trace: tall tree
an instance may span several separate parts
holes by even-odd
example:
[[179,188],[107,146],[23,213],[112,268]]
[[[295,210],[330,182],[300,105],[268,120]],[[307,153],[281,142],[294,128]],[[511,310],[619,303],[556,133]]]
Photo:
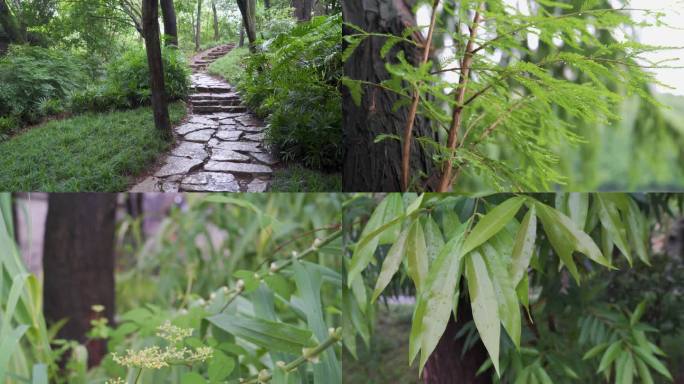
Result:
[[241,22],[240,28],[239,39],[239,47],[243,47],[244,45],[245,35],[245,31],[244,22]]
[[165,45],[170,46],[178,46],[177,18],[173,0],[160,0],[160,5],[161,9],[164,28],[165,41]]
[[212,6],[213,20],[214,36],[214,40],[217,41],[220,39],[219,21],[217,9],[215,0],[212,0],[211,4]]
[[[343,88],[343,120],[345,147],[346,151],[343,172],[343,187],[345,191],[397,191],[401,189],[401,144],[393,140],[386,140],[376,143],[376,138],[380,135],[401,136],[408,118],[408,108],[402,107],[395,111],[392,106],[401,99],[397,94],[380,87],[364,87],[363,95],[359,104],[355,103],[348,90]],[[415,1],[372,0],[368,1],[343,1],[342,8],[344,21],[358,26],[370,33],[401,35],[405,28],[417,25],[411,9]],[[386,69],[385,60],[396,63],[398,54],[403,54],[410,63],[417,64],[420,59],[420,51],[413,44],[397,44],[390,52],[387,59],[383,59],[380,52],[387,39],[381,37],[373,37],[364,40],[344,64],[344,74],[354,80],[376,84],[391,78]],[[414,171],[414,175],[433,173],[434,166],[429,152],[415,144],[411,149],[411,167]],[[414,136],[424,136],[436,138],[426,117],[417,116],[413,130]],[[342,33],[349,36],[357,32],[345,25]],[[417,33],[412,36],[422,43],[422,37]],[[425,189],[430,189],[430,185],[425,185]]]
[[24,34],[21,29],[20,24],[16,17],[12,12],[6,1],[7,0],[0,0],[0,23],[5,33],[8,37],[10,43],[22,43],[26,42],[26,38]]
[[256,52],[256,0],[237,0],[238,6],[240,10],[242,17],[244,27],[249,43],[249,48],[251,52]]
[[[58,335],[62,338],[86,342],[86,334],[91,328],[91,321],[103,316],[112,323],[114,319],[114,246],[116,195],[100,193],[86,194],[68,194],[54,193],[49,195],[49,203],[45,231],[43,256],[44,280],[44,310],[46,319],[53,323],[63,319],[69,319]],[[106,352],[106,343],[103,339],[86,343],[90,366],[98,364]],[[106,308],[101,314],[93,310],[93,305],[101,305]]]
[[311,15],[314,1],[312,0],[293,0],[292,5],[294,9],[294,15],[296,19],[300,22],[308,21],[311,19]]
[[198,0],[197,5],[196,29],[195,32],[195,51],[199,51],[200,50],[201,42],[201,18],[202,6],[203,0]]
[[142,7],[142,22],[150,75],[151,96],[152,106],[156,128],[167,140],[172,137],[171,127],[168,109],[168,104],[165,91],[165,85],[159,32],[158,13],[158,0],[143,0]]

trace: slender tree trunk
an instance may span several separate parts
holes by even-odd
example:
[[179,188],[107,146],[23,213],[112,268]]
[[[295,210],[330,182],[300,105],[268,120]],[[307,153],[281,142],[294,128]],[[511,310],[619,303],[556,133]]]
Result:
[[311,15],[313,6],[313,0],[293,0],[292,5],[294,9],[294,15],[296,19],[300,22],[308,21],[311,19]]
[[160,0],[160,5],[164,27],[165,43],[166,46],[178,46],[177,18],[174,5],[173,0]]
[[244,22],[243,21],[240,27],[239,42],[239,47],[243,47],[244,46],[245,34]]
[[195,51],[199,51],[200,50],[201,42],[201,12],[202,4],[203,0],[198,0],[197,13],[197,19],[195,35]]
[[243,22],[249,43],[249,48],[251,52],[255,52],[256,50],[256,0],[237,0],[238,6],[242,15]]
[[[408,108],[402,107],[393,112],[393,106],[400,99],[396,94],[373,86],[363,86],[363,96],[358,107],[353,101],[348,88],[343,87],[343,132],[346,151],[343,168],[343,187],[345,191],[383,191],[388,192],[401,190],[401,143],[395,140],[384,140],[375,144],[376,137],[383,134],[401,137],[407,124]],[[415,1],[403,0],[370,0],[366,1],[342,1],[343,20],[370,32],[375,33],[401,35],[407,27],[415,26],[415,18],[411,10]],[[376,83],[391,78],[385,67],[386,61],[395,62],[397,53],[403,51],[408,61],[416,65],[420,60],[421,50],[410,44],[397,44],[383,60],[379,52],[387,39],[380,37],[373,37],[365,40],[344,64],[344,74],[354,80]],[[438,179],[416,180],[421,174],[428,175],[435,174],[430,152],[419,145],[412,145],[410,167],[416,189],[433,189]],[[413,137],[431,137],[437,141],[436,133],[431,129],[429,121],[419,115],[414,122]],[[343,35],[356,33],[353,29],[343,26]],[[412,38],[422,41],[422,36],[416,32]]]
[[142,11],[143,28],[150,75],[151,95],[152,107],[154,115],[155,125],[157,129],[166,139],[170,139],[172,135],[165,89],[164,74],[160,43],[158,17],[158,4],[157,0],[143,0]]
[[15,16],[11,11],[7,4],[6,0],[0,0],[0,24],[8,37],[10,43],[26,43],[26,37],[21,28],[20,24]]
[[212,0],[211,4],[212,4],[213,19],[214,35],[214,41],[219,41],[220,39],[219,21],[218,16],[215,0]]
[[[82,194],[71,194],[51,193],[49,197],[49,203],[45,229],[43,260],[44,276],[44,311],[47,321],[54,323],[65,318],[69,320],[59,333],[60,338],[86,342],[86,334],[91,328],[91,321],[101,317],[106,317],[112,325],[114,318],[114,247],[116,195],[100,193]],[[97,365],[106,353],[106,340],[96,340],[87,342],[89,366]],[[91,308],[95,305],[105,306],[104,312],[98,313]]]
[[468,300],[461,299],[459,305],[458,322],[451,317],[444,333],[434,351],[426,363],[423,373],[423,383],[428,384],[486,384],[491,382],[489,372],[476,376],[477,369],[487,360],[487,353],[482,342],[475,343],[466,353],[462,354],[465,336],[457,339],[455,337],[459,330],[472,319],[472,315]]
[[264,5],[265,9],[270,9],[271,7],[271,5],[270,0],[264,0]]

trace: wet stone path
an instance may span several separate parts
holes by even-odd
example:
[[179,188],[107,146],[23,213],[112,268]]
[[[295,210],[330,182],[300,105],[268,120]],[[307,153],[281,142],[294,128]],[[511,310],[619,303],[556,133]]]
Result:
[[264,124],[252,114],[242,105],[238,94],[227,82],[210,76],[204,72],[206,66],[228,52],[233,46],[220,46],[205,53],[191,64],[194,73],[191,77],[192,87],[189,102],[191,110],[186,121],[174,129],[176,136],[176,145],[163,161],[161,166],[142,182],[133,187],[132,192],[174,192],[178,191],[209,192],[263,192],[268,189],[274,166],[278,163],[264,144]]

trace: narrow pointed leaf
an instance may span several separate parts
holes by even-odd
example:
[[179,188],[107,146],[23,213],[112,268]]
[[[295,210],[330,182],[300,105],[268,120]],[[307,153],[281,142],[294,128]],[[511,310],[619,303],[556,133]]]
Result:
[[603,372],[604,370],[608,369],[611,363],[617,358],[621,351],[621,347],[622,343],[621,341],[616,341],[609,346],[604,353],[599,364],[599,369],[598,367],[597,373]]
[[627,227],[628,235],[634,247],[635,252],[641,261],[650,266],[647,247],[648,241],[648,232],[644,228],[645,219],[639,210],[634,200],[630,198],[628,201],[627,220]]
[[495,290],[499,314],[504,328],[513,342],[516,348],[520,349],[521,325],[521,319],[519,305],[514,286],[511,281],[510,277],[501,259],[494,248],[486,242],[481,248],[484,259]]
[[578,193],[574,192],[568,194],[568,199],[567,203],[569,216],[576,225],[578,229],[583,231],[586,226],[586,221],[588,213],[589,199],[589,195],[586,193]]
[[415,220],[411,226],[406,241],[406,249],[408,269],[408,274],[413,280],[418,292],[420,292],[422,288],[428,272],[428,261],[427,248],[425,236],[420,220]]
[[637,370],[643,384],[653,384],[654,382],[649,369],[642,359],[636,358],[635,360],[637,368]]
[[633,349],[640,359],[644,361],[648,365],[656,371],[667,378],[671,381],[674,381],[670,373],[663,363],[661,362],[652,354],[640,347],[633,347]]
[[616,203],[606,195],[602,194],[596,194],[599,207],[599,217],[602,225],[608,232],[621,253],[626,257],[630,265],[632,265],[631,253],[626,238],[626,230],[624,225],[620,219],[618,208]]
[[424,227],[425,237],[424,235],[427,248],[428,261],[433,262],[436,258],[439,252],[445,244],[444,238],[440,229],[438,225],[432,217],[431,215],[427,216]]
[[398,271],[405,253],[406,240],[409,232],[410,227],[406,227],[401,233],[398,239],[391,247],[384,260],[372,295],[371,302],[375,302],[375,301],[389,283],[394,275]]
[[536,233],[537,223],[535,209],[535,205],[532,205],[523,219],[518,231],[513,248],[511,257],[512,261],[509,271],[514,285],[518,284],[527,272],[532,255],[536,238]]
[[509,199],[498,205],[481,218],[466,238],[464,242],[463,249],[464,254],[466,254],[479,246],[501,230],[516,214],[524,202],[526,198],[522,196],[518,196]]

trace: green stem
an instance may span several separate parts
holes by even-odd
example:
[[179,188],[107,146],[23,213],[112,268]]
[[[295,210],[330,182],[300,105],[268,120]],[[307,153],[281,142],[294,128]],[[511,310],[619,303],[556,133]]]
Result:
[[134,384],[137,384],[142,372],[142,368],[140,368],[137,374],[135,379]]

